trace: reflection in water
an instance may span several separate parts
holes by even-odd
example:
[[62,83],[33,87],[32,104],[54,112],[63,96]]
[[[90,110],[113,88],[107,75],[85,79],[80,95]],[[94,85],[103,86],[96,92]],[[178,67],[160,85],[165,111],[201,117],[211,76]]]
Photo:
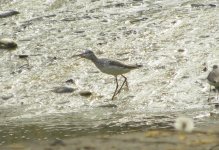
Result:
[[[43,118],[46,120],[34,120],[34,122],[30,122],[18,123],[17,125],[13,125],[13,123],[9,123],[9,125],[1,125],[0,138],[1,144],[7,144],[27,141],[44,140],[44,141],[52,139],[61,139],[72,138],[80,136],[106,134],[119,134],[128,132],[139,131],[143,131],[148,129],[159,128],[172,128],[171,124],[172,124],[171,118],[166,116],[153,116],[149,117],[144,120],[140,121],[131,121],[118,124],[119,123],[106,123],[114,121],[110,119],[108,120],[89,120],[91,121],[85,120],[75,120],[69,116],[68,118],[59,118],[61,117],[55,118],[56,117]],[[95,125],[98,121],[104,123],[97,126]],[[114,118],[115,120],[119,119]]]

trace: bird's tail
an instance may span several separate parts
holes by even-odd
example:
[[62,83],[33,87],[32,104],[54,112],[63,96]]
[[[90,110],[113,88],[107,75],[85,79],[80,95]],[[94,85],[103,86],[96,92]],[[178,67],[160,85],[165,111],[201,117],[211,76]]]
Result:
[[134,65],[129,65],[129,68],[133,69],[137,69],[141,67],[142,67],[144,66],[140,64],[136,64]]

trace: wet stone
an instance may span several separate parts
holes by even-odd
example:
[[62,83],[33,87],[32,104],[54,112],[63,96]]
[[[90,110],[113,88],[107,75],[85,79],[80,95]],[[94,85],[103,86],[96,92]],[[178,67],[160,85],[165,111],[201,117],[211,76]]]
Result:
[[68,87],[55,87],[52,91],[52,92],[57,93],[71,93],[75,91],[75,89]]
[[80,34],[78,33],[84,33],[86,31],[80,30],[73,32],[76,33]]
[[23,59],[29,57],[27,56],[29,55],[22,54],[17,56],[21,59]]
[[10,10],[8,11],[7,11],[0,13],[0,18],[4,18],[8,17],[19,14],[19,12],[14,10]]
[[94,2],[99,1],[101,0],[91,0],[91,2]]
[[13,94],[8,94],[6,95],[2,95],[1,98],[3,100],[7,100],[13,97]]
[[74,84],[76,82],[72,79],[69,79],[65,81],[66,83],[70,84]]
[[184,52],[186,50],[182,49],[178,49],[178,52]]
[[203,35],[199,36],[199,38],[207,38],[211,36],[208,35]]
[[219,109],[219,103],[217,104],[215,104],[215,108],[218,109]]
[[213,8],[217,6],[214,4],[210,4],[207,6],[213,7]]
[[93,94],[89,91],[81,91],[78,93],[82,96],[88,97],[92,95]]
[[123,3],[119,3],[115,4],[115,7],[124,7],[126,5]]
[[130,19],[130,23],[133,23],[131,24],[136,23],[142,21],[144,21],[148,19],[147,17],[142,17],[144,18],[139,18],[131,20]]
[[17,48],[17,44],[14,40],[7,38],[3,38],[1,39],[0,40],[0,49],[5,49],[12,50]]
[[202,4],[191,4],[191,7],[196,8],[200,7],[204,7],[206,5]]
[[64,143],[65,142],[60,139],[56,139],[49,145],[52,146],[59,146],[57,145],[62,146],[66,146],[66,144]]
[[107,104],[105,105],[101,105],[98,107],[107,108],[116,108],[118,106],[114,104]]
[[203,70],[205,73],[207,71],[207,67],[204,67]]

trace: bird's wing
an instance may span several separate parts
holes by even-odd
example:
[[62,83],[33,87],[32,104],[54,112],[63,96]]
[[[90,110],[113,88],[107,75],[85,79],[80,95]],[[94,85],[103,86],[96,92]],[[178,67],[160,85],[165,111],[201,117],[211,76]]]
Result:
[[213,72],[210,72],[207,78],[210,82],[214,83],[218,83],[219,81],[219,74],[215,73],[217,72],[211,71]]
[[108,60],[108,64],[113,66],[117,66],[123,68],[133,69],[141,67],[141,65],[127,65],[122,63],[118,61],[112,60]]

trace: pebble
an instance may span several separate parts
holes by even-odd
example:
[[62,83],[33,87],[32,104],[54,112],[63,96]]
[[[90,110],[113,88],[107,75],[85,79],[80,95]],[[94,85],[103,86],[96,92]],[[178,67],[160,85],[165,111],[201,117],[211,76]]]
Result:
[[89,91],[81,91],[78,93],[82,96],[88,97],[92,95],[93,94]]
[[178,52],[184,52],[186,50],[182,49],[178,49]]
[[55,87],[52,91],[52,92],[57,93],[71,93],[75,91],[75,89],[68,87]]
[[21,59],[29,57],[27,56],[29,55],[22,54],[17,56]]
[[66,83],[70,84],[74,84],[76,82],[72,79],[69,79],[65,81]]
[[119,3],[115,4],[115,7],[124,7],[126,5],[123,3]]
[[98,107],[109,108],[116,108],[118,106],[114,104],[107,104],[105,105],[101,105]]
[[207,71],[207,67],[204,67],[203,70],[205,73]]
[[131,24],[136,23],[142,21],[144,21],[148,19],[147,17],[142,17],[144,18],[139,18],[131,20],[130,21]]
[[73,32],[75,33],[84,33],[86,31],[80,30],[76,31]]
[[62,146],[66,146],[66,144],[60,139],[56,139],[49,145],[51,146],[55,146],[59,145]]
[[7,94],[9,95],[5,95],[1,96],[2,100],[7,100],[13,97],[13,94]]
[[0,18],[4,18],[8,17],[19,14],[19,12],[14,10],[10,10],[0,13]]
[[7,49],[12,50],[17,48],[17,44],[14,40],[7,38],[3,38],[1,39],[0,40],[0,49]]
[[219,109],[219,104],[215,104],[215,108],[218,109]]
[[209,4],[210,7],[216,7],[216,5],[214,4]]
[[196,6],[196,8],[200,7],[204,7],[206,5],[202,4],[191,4],[191,7],[195,8]]

